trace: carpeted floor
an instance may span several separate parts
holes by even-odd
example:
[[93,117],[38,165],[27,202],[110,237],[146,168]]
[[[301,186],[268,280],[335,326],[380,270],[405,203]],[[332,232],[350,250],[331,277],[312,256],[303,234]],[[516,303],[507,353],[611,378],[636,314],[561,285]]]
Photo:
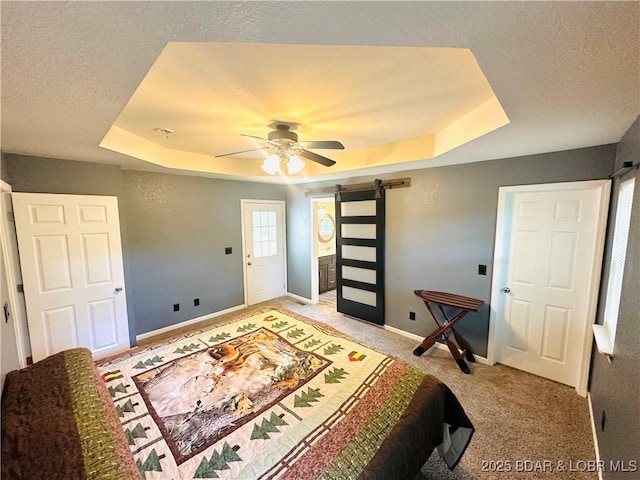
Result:
[[[281,298],[268,304],[283,307],[328,324],[383,352],[396,356],[416,367],[439,378],[448,385],[459,399],[476,428],[474,438],[457,468],[452,473],[435,451],[414,480],[439,479],[489,479],[509,480],[514,479],[583,479],[596,480],[598,476],[587,462],[596,462],[587,400],[577,395],[573,388],[500,365],[491,367],[476,363],[471,365],[472,375],[463,375],[447,351],[432,349],[420,357],[413,356],[416,341],[375,326],[346,317],[335,310],[335,303],[330,294],[316,305],[304,305],[289,298]],[[198,325],[193,325],[183,331],[222,321],[239,313],[235,312]],[[182,330],[176,330],[168,334],[147,339],[140,344],[175,335]]]

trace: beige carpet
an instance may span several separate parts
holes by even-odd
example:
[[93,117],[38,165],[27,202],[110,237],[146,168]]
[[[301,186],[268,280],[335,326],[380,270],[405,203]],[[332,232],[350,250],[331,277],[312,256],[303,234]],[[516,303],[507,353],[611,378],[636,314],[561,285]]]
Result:
[[[372,325],[349,318],[336,312],[334,301],[324,299],[317,305],[303,305],[286,297],[268,303],[283,307],[328,324],[383,352],[396,356],[416,367],[439,378],[449,386],[456,395],[476,428],[474,438],[457,468],[451,473],[436,451],[414,480],[437,479],[498,479],[502,480],[521,479],[597,479],[597,473],[590,472],[586,462],[595,460],[594,447],[587,400],[577,395],[573,388],[500,365],[491,367],[476,363],[471,365],[472,375],[462,374],[448,352],[433,348],[421,357],[414,356],[412,352],[416,345],[415,341]],[[214,319],[204,324],[216,323],[239,313],[235,312]],[[163,337],[154,337],[140,343],[149,343]],[[186,330],[200,328],[201,324],[191,326]],[[181,331],[177,330],[164,336],[173,336]]]

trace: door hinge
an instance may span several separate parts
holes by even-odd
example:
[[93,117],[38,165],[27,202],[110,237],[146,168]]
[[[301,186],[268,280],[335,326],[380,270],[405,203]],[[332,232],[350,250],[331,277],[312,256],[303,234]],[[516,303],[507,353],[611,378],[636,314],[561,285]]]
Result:
[[23,293],[24,291],[23,284],[17,284],[16,286],[18,294],[19,293]]
[[15,223],[15,220],[13,211],[8,211],[7,214],[7,220],[10,222]]

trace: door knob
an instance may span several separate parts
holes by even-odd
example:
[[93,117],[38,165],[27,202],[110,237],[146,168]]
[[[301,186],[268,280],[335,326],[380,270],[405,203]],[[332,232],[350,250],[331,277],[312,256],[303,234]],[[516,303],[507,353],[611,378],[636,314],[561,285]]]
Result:
[[505,293],[510,293],[511,291],[509,287],[504,287],[500,290]]
[[115,290],[116,293],[123,291],[123,287],[116,287]]

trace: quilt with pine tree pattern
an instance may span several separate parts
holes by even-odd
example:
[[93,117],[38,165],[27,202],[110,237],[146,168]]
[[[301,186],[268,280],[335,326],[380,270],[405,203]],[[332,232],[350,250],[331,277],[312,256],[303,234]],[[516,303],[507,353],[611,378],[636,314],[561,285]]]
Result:
[[372,349],[326,325],[282,309],[268,309],[234,321],[221,324],[99,362],[97,366],[106,383],[142,479],[188,479],[215,478],[239,480],[266,479],[290,479],[413,478],[436,446],[450,468],[454,468],[473,434],[473,426],[454,395],[444,384],[396,359]]

